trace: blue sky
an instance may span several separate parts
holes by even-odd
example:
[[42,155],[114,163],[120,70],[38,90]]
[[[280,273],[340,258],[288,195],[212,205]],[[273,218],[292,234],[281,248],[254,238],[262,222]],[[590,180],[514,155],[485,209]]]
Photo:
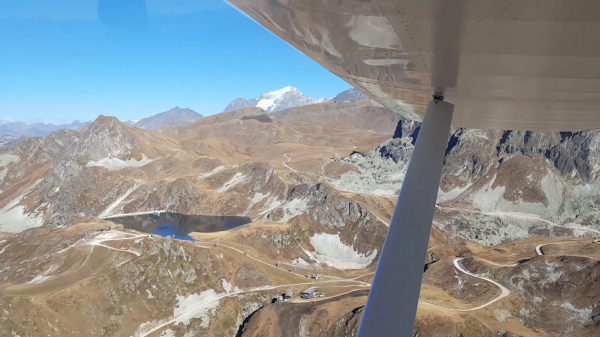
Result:
[[18,121],[63,123],[75,120],[94,120],[99,114],[115,116],[122,120],[144,118],[177,106],[190,108],[206,116],[222,111],[229,102],[237,97],[249,98],[290,85],[313,97],[332,97],[350,86],[231,7],[220,0],[24,0],[1,0],[0,5],[0,119],[10,117]]

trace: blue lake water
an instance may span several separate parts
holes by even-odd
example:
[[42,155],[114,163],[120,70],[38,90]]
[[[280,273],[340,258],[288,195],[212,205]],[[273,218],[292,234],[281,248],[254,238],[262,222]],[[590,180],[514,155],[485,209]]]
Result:
[[183,235],[177,234],[177,225],[171,224],[160,224],[150,233],[152,234],[156,234],[161,236],[164,237],[170,236],[176,239],[180,240],[184,240],[197,241],[188,235]]
[[109,219],[113,222],[122,225],[126,228],[146,233],[159,235],[165,237],[170,236],[176,239],[196,241],[188,234],[193,232],[208,233],[228,230],[250,223],[251,219],[247,217],[190,215],[167,212],[159,215],[151,214],[119,217]]

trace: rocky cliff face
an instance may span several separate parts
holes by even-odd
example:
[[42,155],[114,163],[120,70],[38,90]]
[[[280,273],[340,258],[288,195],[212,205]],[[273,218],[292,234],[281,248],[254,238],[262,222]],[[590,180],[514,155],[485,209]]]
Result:
[[[544,158],[548,160],[563,178],[573,184],[579,185],[589,183],[596,180],[600,168],[599,164],[600,156],[595,150],[598,146],[600,141],[600,134],[595,131],[553,133],[524,131],[507,131],[464,129],[451,130],[445,160],[444,171],[445,175],[459,176],[464,180],[472,181],[482,177],[493,167],[519,155],[531,158]],[[414,145],[420,126],[420,122],[402,120],[398,124],[393,138],[409,138]],[[403,160],[393,155],[398,150],[394,149],[396,142],[386,147],[388,153],[382,153],[382,158],[391,158],[398,162]]]
[[468,152],[474,154],[483,151],[480,156],[474,156],[469,170],[471,174],[463,176],[467,179],[479,178],[489,170],[496,163],[501,164],[519,155],[531,158],[543,158],[549,161],[564,180],[575,185],[580,185],[590,183],[596,180],[599,168],[598,163],[600,155],[593,150],[597,148],[600,138],[598,132],[591,131],[572,133],[553,133],[514,131],[492,131],[459,129],[452,133],[448,149],[447,164],[448,170],[455,170],[461,167],[460,163],[454,160]]
[[[599,203],[600,183],[597,178],[600,156],[597,151],[600,133],[593,131],[573,133],[555,133],[459,129],[451,131],[445,159],[442,179],[437,203],[458,202],[461,208],[477,209],[483,212],[475,217],[466,217],[456,212],[438,210],[439,222],[448,232],[483,244],[489,244],[536,235],[546,232],[550,235],[595,235],[600,228],[597,224],[600,217],[594,206]],[[351,191],[389,195],[398,193],[418,134],[420,123],[402,120],[398,125],[393,139],[365,154],[354,154],[341,160],[356,166],[360,172],[349,172],[341,176],[338,187]],[[503,213],[517,212],[547,220],[538,221],[521,217],[503,218]],[[485,235],[483,231],[493,228],[494,234]],[[486,224],[496,224],[489,228]]]

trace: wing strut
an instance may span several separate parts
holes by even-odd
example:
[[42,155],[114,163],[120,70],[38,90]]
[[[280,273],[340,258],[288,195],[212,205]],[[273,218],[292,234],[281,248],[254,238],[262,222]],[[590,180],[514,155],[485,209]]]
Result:
[[409,337],[413,336],[413,328],[418,304],[424,266],[444,159],[448,140],[454,105],[443,101],[443,97],[434,95],[434,100],[429,102],[425,115],[401,190],[384,245],[359,331],[358,337],[369,337],[388,336]]

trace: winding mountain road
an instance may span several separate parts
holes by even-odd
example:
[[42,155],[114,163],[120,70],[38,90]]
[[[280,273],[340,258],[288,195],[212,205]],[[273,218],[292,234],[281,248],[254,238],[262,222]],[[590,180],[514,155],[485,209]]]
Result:
[[465,269],[460,263],[464,258],[456,258],[453,262],[455,268],[468,275],[476,278],[484,280],[491,283],[495,285],[501,289],[501,294],[494,299],[482,305],[478,306],[474,308],[466,309],[454,309],[455,311],[462,312],[466,312],[479,310],[484,308],[510,295],[510,290],[499,283],[495,281],[485,277],[474,274]]
[[288,164],[292,160],[290,156],[289,157],[289,153],[285,153],[284,155],[287,159],[287,161],[281,163],[291,171],[297,173],[301,174],[304,172],[301,172],[295,169],[291,168]]
[[[88,255],[84,261],[75,271],[77,271],[83,266],[84,266],[89,259],[92,253],[93,253],[94,247],[98,246],[112,250],[116,250],[117,251],[130,253],[136,255],[136,257],[140,257],[140,253],[135,251],[123,249],[116,248],[103,244],[103,242],[114,241],[120,241],[136,239],[149,236],[147,235],[134,235],[129,233],[117,231],[112,231],[109,238],[99,238],[97,237],[86,244],[92,247]],[[119,234],[126,235],[126,237],[117,237],[112,234]],[[105,236],[106,234],[100,234]],[[67,248],[72,248],[71,246]]]
[[[585,231],[600,235],[600,231],[583,227],[577,224],[563,225],[557,224],[547,220],[543,219],[537,215],[517,213],[507,212],[487,212],[474,210],[445,207],[435,205],[438,209],[474,213],[492,216],[505,217],[511,217],[528,220],[540,221],[548,224],[552,226]],[[496,298],[480,306],[469,309],[457,309],[444,307],[444,308],[460,312],[465,312],[479,310],[484,308],[510,295],[511,291],[499,283],[488,278],[474,274],[465,269],[460,263],[464,258],[458,258],[453,261],[453,263],[456,269],[466,274],[489,282],[501,289],[501,294]],[[475,257],[477,259],[488,264],[501,267],[514,267],[519,265],[519,263],[509,264],[501,264],[491,261]],[[538,256],[544,255],[541,247],[551,244],[561,244],[567,242],[552,242],[538,245],[535,247],[535,251]],[[426,301],[425,303],[432,305],[437,305]],[[600,240],[593,241],[600,243]]]
[[496,266],[501,267],[514,267],[519,265],[519,263],[509,264],[502,264],[498,263],[488,260],[476,257],[475,258],[485,263]]
[[537,246],[536,245],[535,250],[538,256],[540,256],[544,255],[541,249],[544,246],[548,244],[542,244]]
[[[98,246],[117,251],[130,253],[135,255],[138,257],[140,256],[140,252],[124,249],[115,248],[104,244],[104,242],[115,241],[119,241],[134,240],[139,238],[148,237],[148,234],[139,235],[135,235],[123,232],[115,231],[109,233],[111,234],[109,237],[103,238],[98,239],[98,236],[87,244],[93,246]],[[128,237],[118,237],[111,235],[113,234],[120,234],[130,236]]]
[[295,173],[311,176],[318,178],[320,178],[333,183],[333,184],[335,188],[335,184],[339,182],[339,180],[317,174],[299,171],[289,166],[288,164],[292,159],[289,155],[289,153],[285,153],[284,155],[287,159],[287,161],[286,162],[282,162],[283,165],[291,171]]

